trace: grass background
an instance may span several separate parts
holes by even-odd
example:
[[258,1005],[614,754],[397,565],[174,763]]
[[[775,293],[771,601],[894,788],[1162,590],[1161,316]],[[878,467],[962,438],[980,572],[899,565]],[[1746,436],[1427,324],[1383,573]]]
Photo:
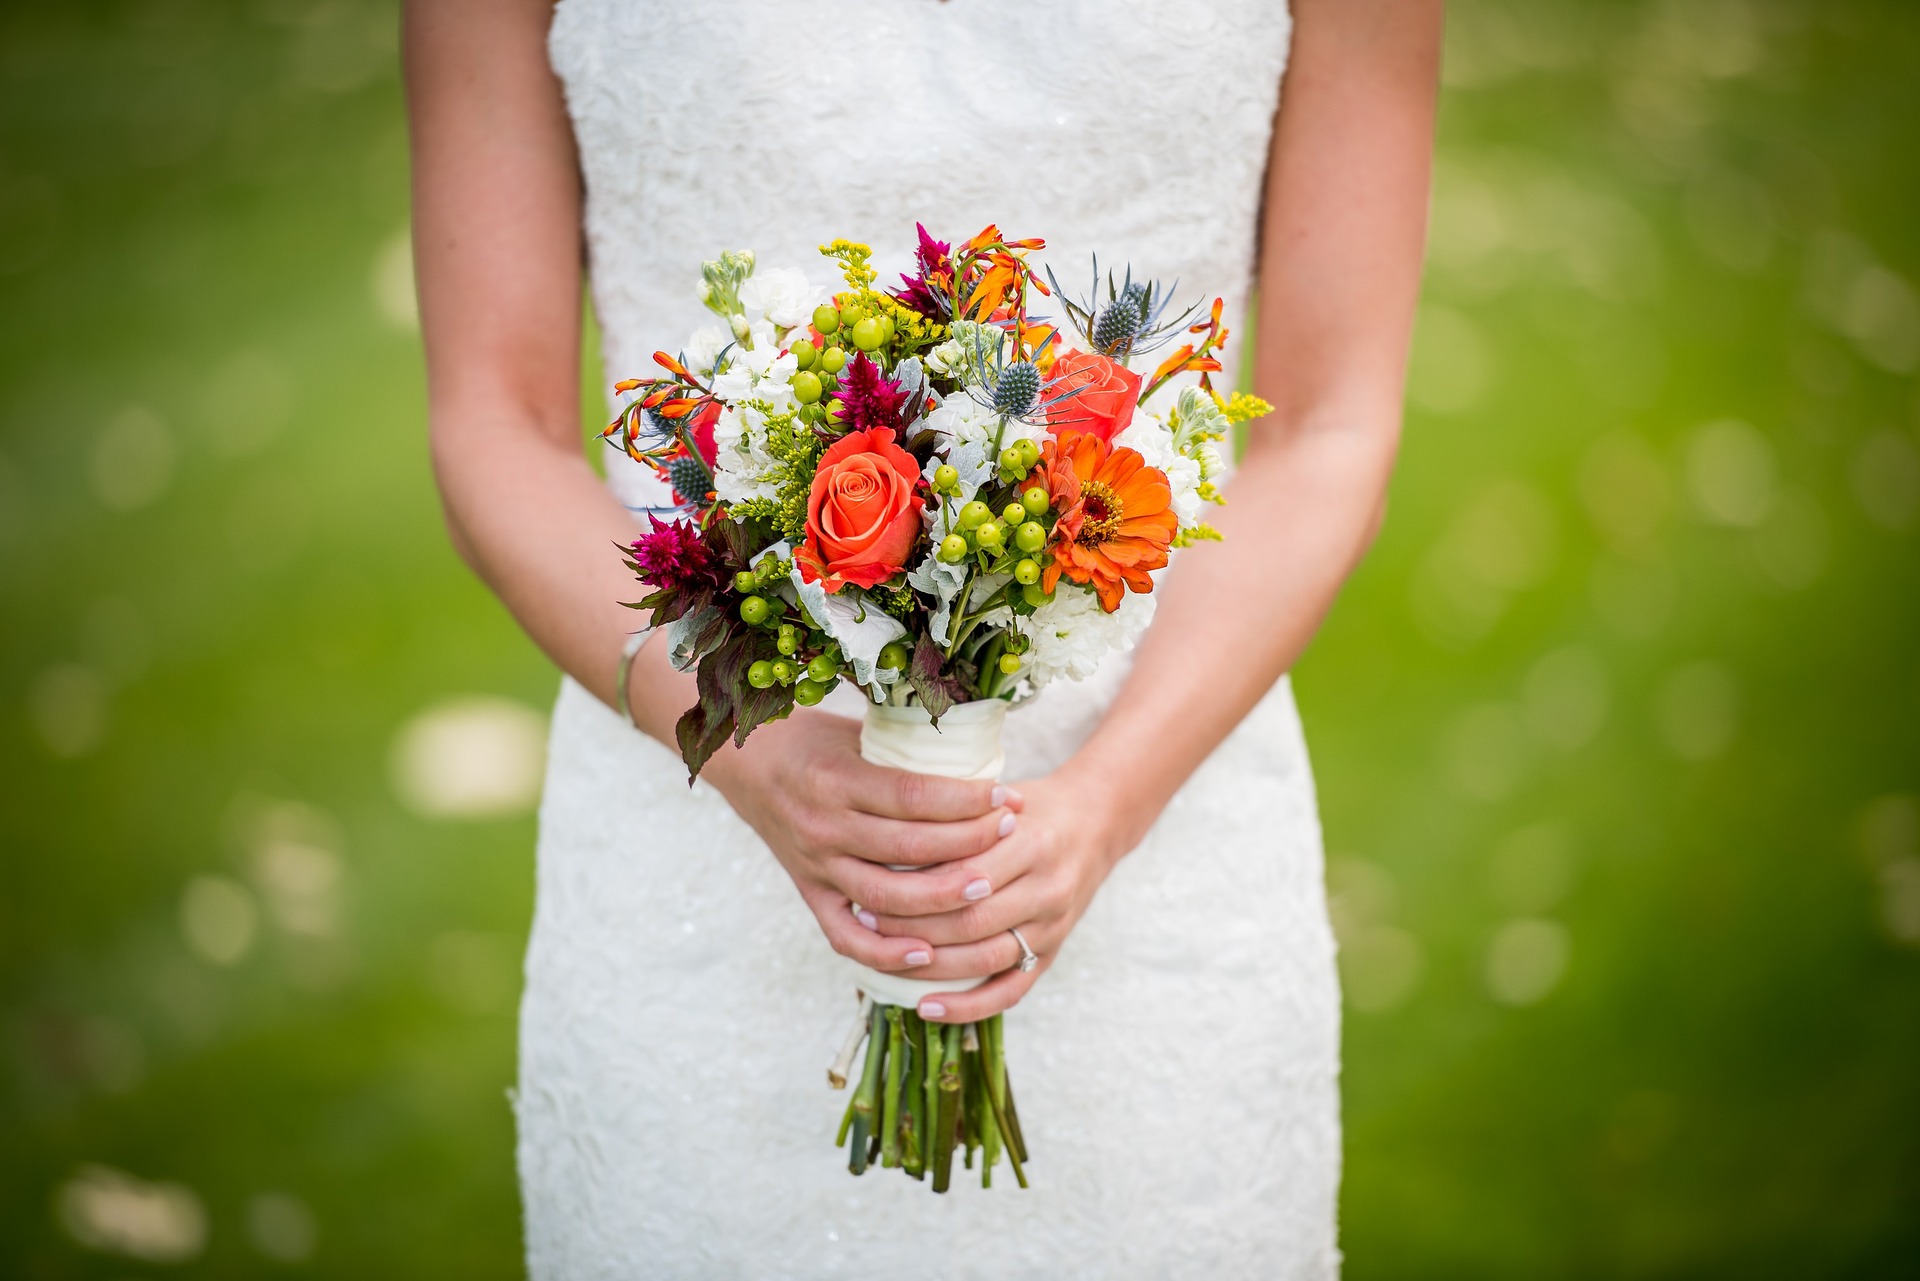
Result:
[[[1319,772],[1348,995],[1343,1239],[1351,1276],[1891,1275],[1920,1253],[1920,536],[1920,235],[1920,14],[1899,2],[1460,0],[1451,13],[1433,244],[1403,459],[1385,532],[1296,677]],[[508,1105],[518,953],[531,909],[530,816],[440,820],[410,807],[391,777],[396,736],[421,711],[476,692],[544,708],[554,675],[446,546],[426,464],[418,338],[406,321],[406,154],[391,5],[338,0],[219,3],[10,4],[0,16],[0,824],[0,1273],[31,1277],[129,1277],[178,1268],[113,1249],[76,1194],[118,1170],[197,1275],[513,1275],[521,1270]]]

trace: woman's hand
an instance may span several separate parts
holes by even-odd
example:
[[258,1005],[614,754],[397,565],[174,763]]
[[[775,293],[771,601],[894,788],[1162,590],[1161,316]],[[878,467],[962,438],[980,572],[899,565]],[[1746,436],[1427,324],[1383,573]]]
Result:
[[[742,748],[718,752],[702,773],[764,840],[787,871],[836,951],[878,971],[918,971],[933,960],[930,942],[908,929],[876,933],[877,913],[934,920],[991,895],[1012,866],[993,853],[1016,828],[1015,814],[1023,808],[1020,794],[993,782],[944,779],[876,766],[860,758],[858,721],[816,710],[796,709],[788,719],[759,727]],[[895,872],[886,865],[911,865],[919,870]]]
[[[919,1003],[919,1014],[932,1022],[961,1023],[983,1020],[1016,1004],[1049,967],[1117,862],[1135,845],[1147,826],[1133,810],[1064,771],[1022,784],[1024,806],[1017,831],[978,862],[997,878],[990,896],[936,914],[880,913],[874,923],[877,938],[890,945],[910,937],[916,949],[930,943],[935,947],[928,964],[914,971],[914,978],[937,981],[991,974],[996,976],[970,991],[935,995]],[[1023,974],[1017,967],[1023,952],[1010,930],[1017,926],[1040,960],[1036,969]]]

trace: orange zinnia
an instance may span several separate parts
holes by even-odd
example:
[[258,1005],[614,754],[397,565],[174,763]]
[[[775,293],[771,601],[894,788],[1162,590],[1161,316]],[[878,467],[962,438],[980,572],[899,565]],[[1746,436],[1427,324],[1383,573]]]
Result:
[[1091,433],[1077,432],[1043,446],[1043,464],[1052,504],[1061,514],[1053,532],[1052,562],[1044,571],[1043,588],[1051,594],[1060,577],[1093,587],[1107,613],[1118,609],[1124,589],[1150,594],[1153,584],[1148,572],[1165,566],[1179,522],[1170,507],[1171,491],[1164,473],[1148,465],[1136,450],[1111,445]]

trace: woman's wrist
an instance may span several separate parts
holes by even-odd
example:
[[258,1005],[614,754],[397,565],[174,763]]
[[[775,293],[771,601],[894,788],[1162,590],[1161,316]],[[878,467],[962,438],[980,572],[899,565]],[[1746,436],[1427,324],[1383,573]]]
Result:
[[1093,840],[1088,843],[1101,854],[1108,872],[1140,843],[1166,803],[1152,788],[1140,786],[1122,770],[1113,768],[1089,750],[1090,743],[1055,771],[1053,777],[1074,800],[1077,817]]

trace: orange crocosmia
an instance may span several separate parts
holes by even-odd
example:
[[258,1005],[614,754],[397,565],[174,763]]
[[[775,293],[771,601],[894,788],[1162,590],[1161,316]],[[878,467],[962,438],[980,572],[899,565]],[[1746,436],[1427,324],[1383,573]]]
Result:
[[1171,508],[1171,491],[1166,476],[1131,448],[1113,446],[1091,433],[1077,433],[1043,445],[1043,462],[1048,490],[1059,515],[1050,549],[1053,559],[1044,572],[1042,588],[1051,594],[1061,577],[1094,588],[1103,609],[1110,613],[1118,608],[1125,589],[1144,594],[1152,591],[1151,571],[1164,567],[1179,523]]

